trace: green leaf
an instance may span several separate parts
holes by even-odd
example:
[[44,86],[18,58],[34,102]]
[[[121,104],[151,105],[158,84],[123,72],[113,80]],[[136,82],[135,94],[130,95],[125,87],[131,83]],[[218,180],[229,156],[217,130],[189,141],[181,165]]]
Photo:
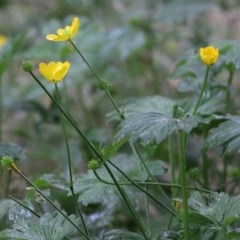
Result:
[[128,137],[126,136],[127,137],[123,138],[118,141],[113,141],[107,146],[102,149],[101,152],[103,156],[103,158],[107,160],[108,159],[114,155],[119,149],[122,145],[128,141]]
[[11,208],[17,204],[12,200],[8,199],[4,199],[0,201],[0,219],[2,219],[4,215],[6,215]]
[[[98,203],[102,201],[103,197],[107,197],[115,191],[115,186],[113,185],[109,185],[99,181],[91,171],[89,171],[88,174],[80,178],[77,178],[74,182],[74,188],[76,193],[80,195],[78,201],[82,203],[82,204],[86,206],[93,203]],[[103,174],[99,173],[99,175],[104,178],[103,179],[107,181],[112,182],[110,178],[109,179],[108,174]],[[98,172],[100,172],[99,169]]]
[[189,200],[189,206],[197,212],[205,217],[210,221],[218,226],[220,225],[224,225],[226,226],[231,224],[234,222],[240,222],[240,196],[235,196],[231,198],[225,193],[221,192],[222,193],[214,193],[207,195],[207,199],[202,197],[199,192],[194,192],[191,196]]
[[224,40],[216,42],[215,46],[218,47],[221,54],[221,59],[223,62],[229,69],[230,70],[240,69],[240,46],[239,42],[230,40]]
[[144,238],[140,235],[136,233],[125,230],[118,229],[114,229],[102,234],[101,238],[99,239],[98,237],[98,240],[111,240],[116,239],[116,240],[120,239],[125,240],[144,240]]
[[212,98],[203,100],[198,110],[198,113],[204,116],[205,115],[209,115],[213,114],[217,112],[222,112],[224,109],[225,105],[224,105],[222,97],[217,96]]
[[146,164],[148,168],[152,175],[157,176],[159,176],[165,174],[168,170],[167,164],[163,161],[159,160],[156,160],[152,161],[148,161]]
[[224,153],[229,153],[233,151],[235,151],[239,152],[240,150],[240,117],[227,117],[231,119],[224,122],[223,122],[216,128],[211,131],[209,137],[205,140],[204,144],[204,148],[211,148],[221,146],[224,144],[226,148]]
[[116,141],[127,136],[130,136],[130,142],[134,142],[140,139],[144,145],[147,145],[154,142],[159,143],[178,130],[181,130],[187,133],[191,132],[200,122],[207,122],[212,119],[204,119],[200,116],[190,116],[183,119],[175,119],[162,114],[155,112],[151,113],[138,113],[132,114],[125,120],[120,124],[120,128],[119,132],[115,136]]
[[[21,220],[22,221],[17,221],[13,224],[12,229],[5,230],[0,233],[1,239],[8,238],[14,239],[39,240],[39,239],[44,240],[62,240],[66,236],[70,234],[75,230],[71,223],[64,218],[61,214],[57,213],[49,214],[51,213],[45,213],[42,217],[38,218]],[[81,222],[74,216],[72,215],[68,217],[77,224]]]
[[[126,105],[121,108],[121,110],[124,114],[125,118],[128,118],[128,116],[134,113],[141,112],[141,113],[154,112],[159,112],[168,116],[172,116],[173,112],[174,106],[178,104],[178,106],[182,102],[181,100],[177,100],[177,101],[172,99],[160,96],[150,96],[152,97],[147,97],[135,100],[135,101]],[[108,114],[109,119],[112,120],[119,120],[118,116],[114,113],[112,113]]]

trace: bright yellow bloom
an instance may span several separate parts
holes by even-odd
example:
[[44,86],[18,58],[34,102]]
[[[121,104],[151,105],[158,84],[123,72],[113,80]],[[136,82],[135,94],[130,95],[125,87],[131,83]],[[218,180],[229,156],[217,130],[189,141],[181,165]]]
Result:
[[75,17],[72,22],[72,24],[67,26],[64,28],[59,28],[57,31],[57,35],[55,34],[48,34],[46,37],[47,40],[54,41],[66,41],[72,39],[77,33],[80,26],[80,21],[78,17]]
[[7,41],[7,37],[4,35],[0,35],[0,49]]
[[39,65],[39,71],[48,81],[53,82],[58,82],[62,80],[67,73],[70,67],[70,63],[67,61],[65,62],[51,62],[47,64],[42,62]]
[[205,48],[200,48],[199,50],[200,56],[202,63],[209,66],[212,65],[217,62],[217,61],[219,57],[219,53],[218,49],[213,47],[214,46],[209,46]]

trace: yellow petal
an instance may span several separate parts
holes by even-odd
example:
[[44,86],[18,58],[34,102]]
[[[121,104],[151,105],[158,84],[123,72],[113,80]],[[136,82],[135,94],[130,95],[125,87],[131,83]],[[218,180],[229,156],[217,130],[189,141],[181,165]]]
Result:
[[71,28],[72,28],[71,37],[72,38],[76,35],[80,26],[80,22],[79,18],[75,17],[73,20]]
[[215,64],[217,61],[219,57],[219,53],[218,49],[213,47],[214,46],[209,46],[205,48],[200,48],[199,51],[200,56],[201,60],[204,64],[209,66]]
[[75,17],[72,22],[71,26],[68,25],[63,28],[61,28],[57,29],[57,35],[55,34],[48,34],[46,37],[47,40],[54,41],[66,41],[74,37],[77,33],[80,26],[80,21],[78,17]]
[[40,63],[39,66],[39,71],[42,75],[44,77],[48,80],[51,81],[53,81],[53,72],[49,70],[49,66],[48,65],[44,63]]
[[2,47],[7,41],[7,37],[4,35],[0,35],[0,47]]
[[68,62],[49,62],[48,64],[42,63],[39,64],[39,71],[48,81],[52,82],[56,82],[60,81],[64,78],[68,71],[70,67],[70,63]]

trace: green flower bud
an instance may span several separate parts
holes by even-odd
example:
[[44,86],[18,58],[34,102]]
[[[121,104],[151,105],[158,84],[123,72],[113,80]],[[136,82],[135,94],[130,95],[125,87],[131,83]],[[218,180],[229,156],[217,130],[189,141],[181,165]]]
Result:
[[8,156],[3,156],[1,160],[2,167],[5,169],[7,169],[11,168],[13,163],[14,163],[14,159],[12,157]]
[[97,160],[93,159],[88,163],[88,168],[94,170],[98,169],[100,166],[99,162]]
[[3,156],[1,160],[1,163],[4,169],[12,169],[17,172],[20,173],[20,171],[15,163],[13,158],[9,156]]
[[33,70],[34,65],[33,64],[30,60],[24,60],[22,63],[22,67],[25,72],[29,72]]

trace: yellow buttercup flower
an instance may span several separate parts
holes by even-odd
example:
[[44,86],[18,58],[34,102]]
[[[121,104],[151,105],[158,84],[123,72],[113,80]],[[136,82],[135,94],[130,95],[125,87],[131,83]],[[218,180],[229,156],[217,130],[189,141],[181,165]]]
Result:
[[7,37],[4,35],[0,35],[0,49],[7,41]]
[[202,63],[209,66],[215,64],[217,61],[219,57],[219,53],[218,49],[213,47],[214,46],[207,46],[209,47],[201,48],[199,50],[200,56]]
[[39,72],[50,82],[58,82],[62,80],[67,73],[70,67],[70,63],[67,61],[65,62],[49,62],[48,64],[41,62],[39,65]]
[[72,22],[72,24],[67,26],[64,28],[60,28],[57,30],[57,34],[48,34],[46,37],[47,40],[54,41],[66,41],[72,39],[77,33],[80,26],[80,21],[78,17],[75,17]]

